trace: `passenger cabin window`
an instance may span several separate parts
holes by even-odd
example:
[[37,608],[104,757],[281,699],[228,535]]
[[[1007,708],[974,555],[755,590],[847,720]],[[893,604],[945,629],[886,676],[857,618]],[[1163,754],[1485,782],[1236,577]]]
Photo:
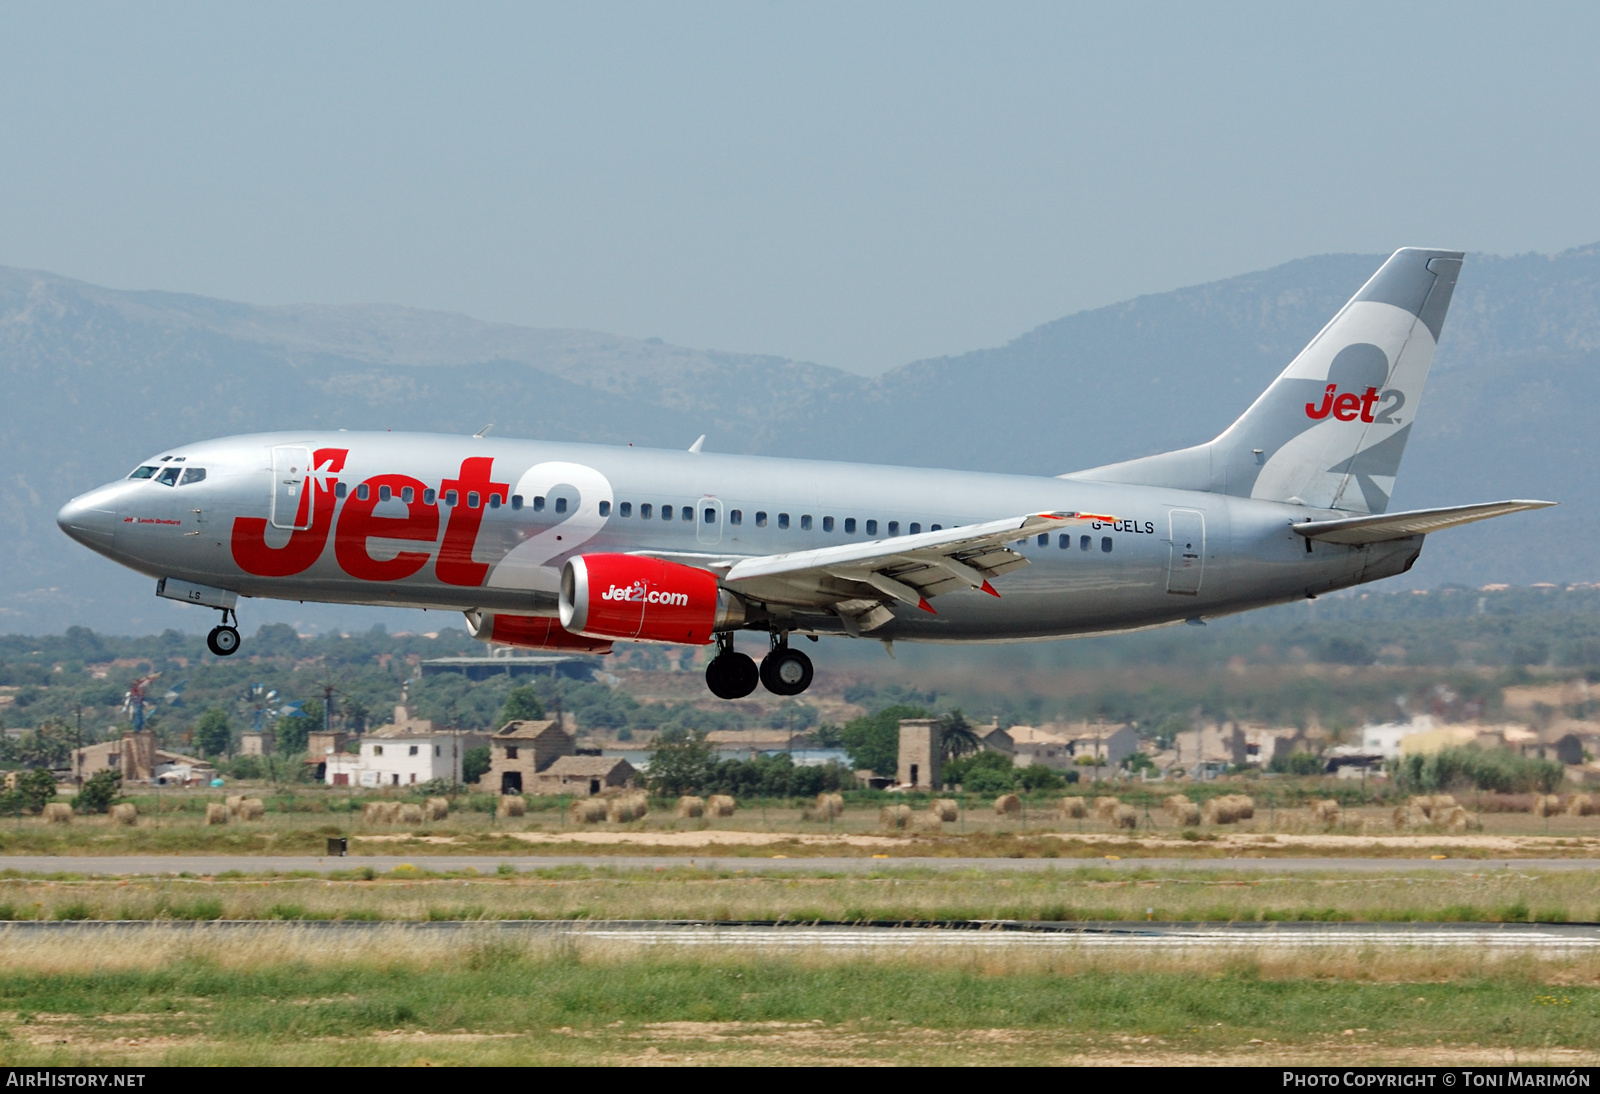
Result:
[[738,509],[729,510],[729,523],[736,526],[742,524],[742,510]]
[[874,519],[870,519],[865,522],[865,530],[868,535],[877,535],[878,531],[878,522]]
[[1049,533],[1040,533],[1037,538],[1037,544],[1041,547],[1047,547],[1049,543]]
[[705,524],[712,524],[716,523],[716,508],[708,507],[703,510],[703,519]]
[[171,486],[175,485],[181,473],[182,469],[175,466],[169,466],[161,470],[156,480],[163,485]]
[[1061,549],[1068,549],[1071,545],[1072,538],[1070,534],[1063,533],[1058,536],[1058,547]]
[[379,502],[386,502],[392,499],[392,492],[390,486],[386,485],[382,485],[379,489]]
[[812,530],[813,519],[810,514],[803,514],[800,519],[800,526],[802,530],[808,531]]
[[155,465],[144,465],[136,468],[128,477],[131,479],[147,479],[152,477],[158,469]]
[[533,505],[532,507],[535,512],[540,512],[544,510],[545,506],[545,498],[542,496],[535,496],[533,500]]
[[693,506],[683,506],[680,515],[683,521],[692,523],[694,519]]
[[370,495],[370,486],[366,483],[362,483],[357,486],[356,493],[357,499],[364,501],[369,499]]
[[619,516],[623,518],[628,518],[632,516],[632,502],[621,502],[618,508]]
[[480,506],[480,496],[478,492],[474,491],[469,491],[467,495],[467,506],[471,509],[478,509]]
[[757,511],[755,515],[755,523],[757,527],[766,527],[768,522],[768,514],[764,511]]
[[498,509],[502,504],[502,496],[498,493],[491,493],[488,498],[489,509]]
[[661,519],[664,521],[670,521],[674,519],[675,510],[673,506],[664,504],[661,508]]
[[930,526],[930,531],[937,531],[942,530],[942,525],[935,523]]
[[919,534],[921,531],[921,527],[920,523],[914,523],[916,522],[910,524],[908,530],[910,534]]
[[647,520],[652,518],[652,510],[653,508],[651,503],[641,503],[639,515],[641,519]]
[[831,516],[823,516],[823,532],[833,532],[835,527],[835,519]]
[[890,536],[894,536],[899,534],[899,521],[889,521],[887,527],[887,531]]
[[415,491],[413,487],[407,486],[402,489],[401,496],[402,501],[408,505],[413,503],[415,499]]
[[1080,550],[1087,552],[1091,549],[1091,537],[1087,535],[1080,536],[1079,544]]
[[778,527],[785,530],[789,528],[790,524],[790,516],[786,513],[778,513]]
[[[456,506],[458,502],[458,492],[454,490],[449,490],[445,492],[444,499],[445,505],[452,508]],[[365,490],[364,486],[360,489]]]
[[190,467],[184,473],[180,485],[187,485],[205,480],[206,476],[206,468]]
[[520,495],[513,495],[511,499],[511,508],[515,511],[519,511],[523,508],[524,498]]
[[425,488],[423,495],[423,502],[427,505],[434,505],[437,498],[437,492],[432,488]]
[[1108,536],[1101,539],[1101,551],[1104,553],[1111,553],[1113,549],[1113,538]]
[[599,504],[598,509],[600,517],[609,517],[611,510],[611,502],[603,499]]
[[856,532],[857,522],[856,518],[845,518],[844,525],[844,531],[848,534],[853,534]]
[[556,499],[554,508],[556,513],[566,513],[568,506],[568,499],[563,497]]
[[335,496],[339,499],[344,499],[348,493],[347,483],[340,482],[335,484]]

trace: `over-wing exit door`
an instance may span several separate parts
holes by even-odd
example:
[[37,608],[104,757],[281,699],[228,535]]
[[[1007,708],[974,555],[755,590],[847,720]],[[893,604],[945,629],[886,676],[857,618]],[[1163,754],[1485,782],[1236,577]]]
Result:
[[1200,589],[1203,571],[1205,526],[1203,514],[1196,510],[1174,510],[1169,512],[1170,544],[1169,568],[1167,589],[1170,594],[1197,595]]

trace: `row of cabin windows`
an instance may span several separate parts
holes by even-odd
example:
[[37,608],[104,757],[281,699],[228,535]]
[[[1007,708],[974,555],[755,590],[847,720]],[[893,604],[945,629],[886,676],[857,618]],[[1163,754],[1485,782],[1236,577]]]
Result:
[[[660,519],[668,522],[676,518],[688,523],[695,520],[695,506],[662,504],[659,508]],[[638,519],[653,520],[656,508],[650,503],[639,503]],[[621,502],[616,507],[619,518],[631,518],[634,514],[633,502]],[[477,509],[484,501],[477,491],[468,491],[466,497],[467,508]],[[781,511],[776,516],[776,526],[781,530],[791,529],[791,514]],[[860,524],[868,536],[879,535],[879,520],[869,519]],[[821,518],[821,530],[832,534],[838,525],[834,516],[826,515]],[[183,482],[202,481],[205,476],[205,469],[189,468]],[[858,518],[847,517],[842,520],[844,534],[857,534]],[[740,509],[729,509],[728,524],[738,526],[743,524],[744,512]],[[799,530],[810,531],[815,527],[813,514],[800,514]],[[506,503],[503,496],[497,492],[487,495],[488,508],[495,509]],[[450,490],[444,492],[444,505],[456,507],[460,500],[458,491]],[[764,528],[770,524],[767,511],[755,511],[754,526]],[[884,526],[887,536],[901,535],[901,522],[890,520]],[[370,500],[370,485],[363,482],[356,487],[356,497],[363,501]],[[717,508],[708,506],[702,511],[705,524],[717,523]],[[568,512],[568,498],[558,497],[551,508],[559,514]],[[384,485],[378,489],[378,501],[390,501],[394,496],[391,487]],[[415,500],[414,487],[401,488],[399,496],[408,505]],[[438,494],[430,487],[422,492],[423,504],[434,505]],[[1074,536],[1063,532],[1058,538],[1058,547],[1069,550]],[[508,502],[513,510],[523,510],[525,502],[521,495],[512,495]],[[531,507],[536,513],[546,510],[547,498],[535,496]],[[609,517],[613,509],[609,500],[598,503],[599,516]],[[144,478],[156,471],[154,467],[140,467],[129,477]],[[1113,550],[1113,537],[1101,537],[1100,550],[1107,554]],[[1082,535],[1077,546],[1083,551],[1091,550],[1092,536]],[[909,522],[906,534],[919,534],[924,530],[921,522]],[[340,481],[336,486],[336,496],[342,499],[348,495],[348,485]],[[1040,547],[1049,546],[1050,535],[1046,533],[1036,537]],[[170,473],[176,481],[176,467],[163,470],[162,482]],[[942,530],[942,524],[934,523],[928,526],[929,532]]]
[[[1074,535],[1068,533],[1060,533],[1057,538],[1057,546],[1064,550],[1073,548]],[[1089,535],[1080,535],[1077,541],[1077,548],[1085,553],[1091,551],[1093,544],[1093,538]],[[1099,550],[1104,553],[1111,553],[1114,548],[1114,539],[1109,536],[1102,536],[1099,542]],[[1048,547],[1051,539],[1049,532],[1036,536],[1036,542],[1039,547]]]
[[[498,492],[489,493],[486,499],[476,491],[468,491],[465,496],[466,508],[478,509],[486,503],[489,509],[497,509],[508,503],[504,495]],[[461,494],[455,490],[446,490],[443,495],[443,505],[454,508],[461,503]],[[355,498],[364,501],[371,499],[371,484],[361,483],[355,487]],[[410,504],[416,500],[415,488],[407,486],[400,490],[398,496],[403,503]],[[438,492],[431,488],[425,488],[422,493],[422,504],[433,505],[439,500]],[[396,496],[389,485],[378,487],[378,501],[388,501]],[[523,495],[512,495],[509,499],[509,508],[520,511],[526,506]],[[561,515],[568,511],[568,498],[555,498],[552,510]],[[546,510],[547,500],[543,495],[532,498],[532,511],[539,512]],[[336,483],[335,495],[342,500],[349,495],[348,483]],[[607,507],[602,503],[602,512]]]
[[[744,510],[735,508],[728,511],[728,524],[741,527],[744,519]],[[799,530],[812,531],[815,526],[813,514],[801,514],[798,519]],[[705,524],[717,524],[719,510],[708,505],[703,511],[702,518]],[[622,502],[617,505],[617,515],[622,518],[634,517],[634,507],[632,502]],[[831,514],[821,517],[821,529],[825,532],[834,532],[839,522]],[[651,503],[640,503],[638,507],[638,518],[644,520],[653,519],[654,509]],[[781,512],[776,515],[776,525],[781,531],[792,527],[790,513]],[[755,511],[753,520],[754,526],[763,528],[769,526],[769,514],[765,511]],[[847,517],[842,520],[843,531],[847,534],[856,534],[858,526],[857,518]],[[880,521],[869,519],[861,523],[867,535],[878,535]],[[695,508],[687,505],[681,507],[679,519],[686,522],[695,521]],[[674,519],[675,506],[660,505],[660,518],[668,522]],[[889,520],[886,524],[886,533],[892,537],[901,534],[901,522]],[[923,531],[921,522],[911,522],[907,527],[908,534],[917,534]],[[600,502],[599,512],[602,517],[611,516],[611,503]],[[929,531],[941,530],[943,525],[935,523],[928,526]]]

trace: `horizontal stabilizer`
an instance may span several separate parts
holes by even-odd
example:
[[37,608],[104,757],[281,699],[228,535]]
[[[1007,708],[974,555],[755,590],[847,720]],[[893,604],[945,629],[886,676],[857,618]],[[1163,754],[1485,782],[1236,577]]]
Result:
[[1510,513],[1549,507],[1557,503],[1537,500],[1510,500],[1498,502],[1300,523],[1293,525],[1294,532],[1314,540],[1352,545],[1381,542],[1434,532]]

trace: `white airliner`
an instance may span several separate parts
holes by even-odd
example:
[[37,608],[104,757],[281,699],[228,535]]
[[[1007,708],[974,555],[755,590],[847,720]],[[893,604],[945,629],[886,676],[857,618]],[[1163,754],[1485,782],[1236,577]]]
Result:
[[[207,643],[222,657],[240,647],[235,612],[239,596],[461,610],[477,639],[519,647],[605,653],[616,640],[719,645],[705,675],[713,694],[741,698],[761,684],[778,695],[798,695],[812,682],[812,663],[789,636],[944,642],[1042,639],[1190,621],[1293,600],[1400,574],[1415,562],[1427,533],[1552,502],[1522,500],[1388,514],[1388,502],[1462,260],[1462,252],[1404,248],[1393,255],[1230,428],[1208,444],[1051,478],[710,454],[521,440],[420,434],[301,431],[239,436],[174,447],[62,507],[57,522],[74,540],[157,580],[156,593],[223,612]],[[762,663],[733,648],[739,631],[765,632]]]

